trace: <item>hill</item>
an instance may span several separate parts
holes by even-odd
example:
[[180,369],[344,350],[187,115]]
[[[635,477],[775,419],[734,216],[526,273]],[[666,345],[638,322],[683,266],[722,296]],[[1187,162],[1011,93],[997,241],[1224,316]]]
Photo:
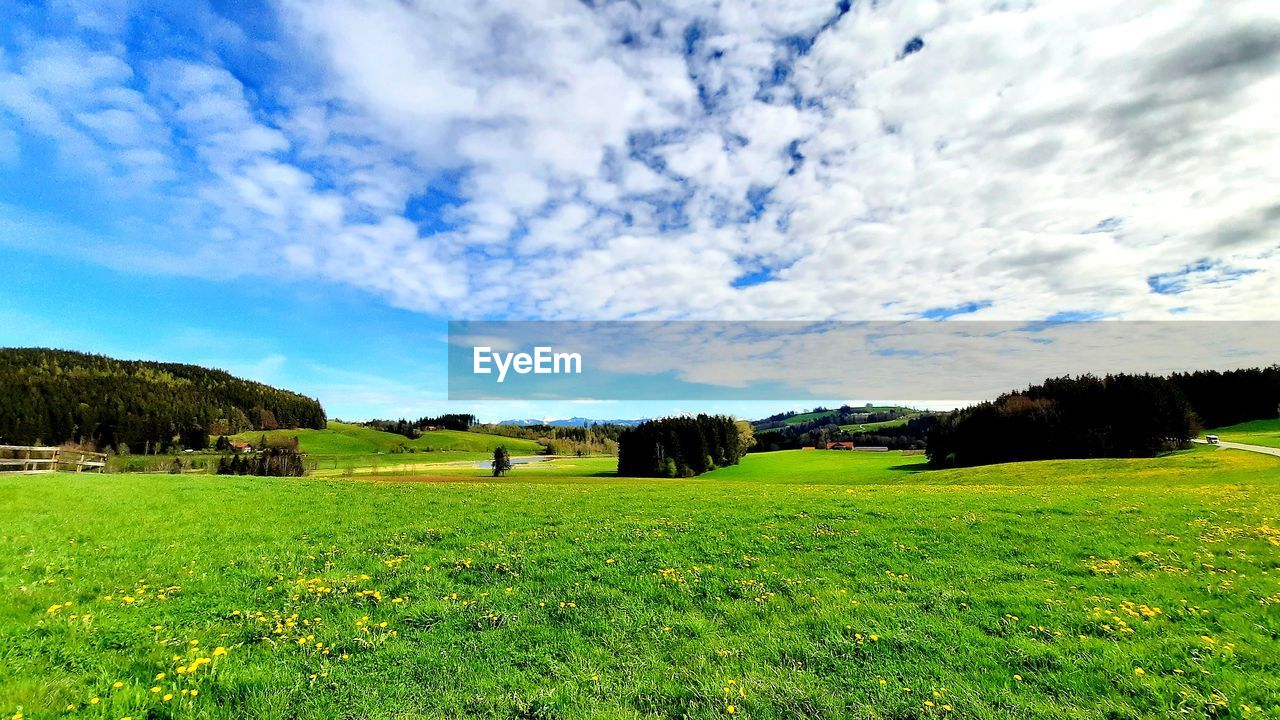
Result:
[[1206,434],[1216,434],[1223,440],[1234,442],[1274,447],[1280,447],[1280,418],[1274,418],[1263,420],[1256,420],[1206,431]]
[[893,449],[916,449],[924,447],[924,439],[937,416],[931,413],[904,406],[878,405],[844,406],[834,409],[820,407],[804,413],[789,412],[781,413],[753,422],[757,442],[752,451],[768,451],[797,448],[811,445],[822,446],[831,441],[852,441],[859,445],[887,446]]
[[57,444],[68,441],[91,442],[102,448],[129,449],[133,452],[168,450],[176,446],[203,447],[209,435],[282,428],[323,428],[327,419],[320,402],[297,393],[234,377],[227,372],[186,364],[116,359],[71,351],[36,348],[0,348],[0,440],[12,444]]
[[589,427],[593,425],[616,425],[632,427],[641,424],[646,419],[613,419],[601,420],[582,417],[574,417],[565,419],[511,419],[499,421],[496,425],[503,425],[523,427]]
[[919,414],[918,410],[904,406],[876,405],[853,406],[843,405],[838,408],[818,407],[806,412],[792,411],[782,412],[752,422],[753,426],[759,431],[799,425],[832,424],[841,426],[889,422]]
[[247,442],[256,445],[265,436],[271,444],[297,437],[300,451],[305,452],[321,474],[326,470],[365,469],[487,459],[498,445],[504,446],[514,455],[536,455],[545,452],[544,446],[532,440],[474,432],[447,430],[425,431],[418,438],[410,439],[398,434],[373,429],[361,425],[330,421],[325,429],[280,430],[267,432],[251,431],[229,436],[231,440]]

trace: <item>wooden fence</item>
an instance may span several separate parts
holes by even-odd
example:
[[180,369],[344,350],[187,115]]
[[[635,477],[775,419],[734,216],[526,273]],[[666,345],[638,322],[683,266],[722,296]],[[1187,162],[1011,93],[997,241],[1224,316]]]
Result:
[[72,470],[76,472],[91,471],[102,472],[106,465],[107,454],[54,447],[0,445],[0,473],[39,473],[54,472],[60,469]]

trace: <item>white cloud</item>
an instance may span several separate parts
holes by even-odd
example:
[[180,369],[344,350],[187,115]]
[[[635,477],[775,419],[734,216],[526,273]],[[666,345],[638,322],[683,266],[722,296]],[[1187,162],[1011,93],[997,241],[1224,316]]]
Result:
[[[253,89],[211,60],[137,60],[118,48],[38,38],[0,62],[0,108],[24,132],[55,140],[64,158],[135,192],[152,187],[187,244],[252,252],[271,273],[277,266],[374,291],[398,306],[455,316],[782,318],[893,318],[974,302],[974,318],[1042,317],[1064,310],[1128,317],[1272,317],[1278,308],[1280,140],[1270,119],[1280,115],[1280,30],[1265,0],[1212,5],[1187,0],[1111,3],[1058,1],[857,3],[842,17],[826,2],[774,2],[654,4],[371,2],[281,0],[277,10],[299,72]],[[73,2],[86,26],[108,33],[113,24]],[[457,200],[433,209],[422,198],[442,188]],[[14,156],[19,142],[0,133],[0,158]],[[737,288],[734,281],[753,273],[767,283]],[[1206,262],[1217,271],[1177,274]]]

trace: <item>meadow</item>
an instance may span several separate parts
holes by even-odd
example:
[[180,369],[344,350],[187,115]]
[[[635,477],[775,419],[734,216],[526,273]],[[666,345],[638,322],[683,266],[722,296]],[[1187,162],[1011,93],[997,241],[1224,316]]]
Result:
[[[354,424],[330,421],[325,429],[292,429],[269,431],[251,431],[229,436],[230,440],[258,445],[263,437],[276,442],[297,437],[300,449],[315,466],[315,475],[376,474],[451,462],[474,462],[489,459],[497,445],[505,446],[513,456],[537,455],[544,452],[543,446],[532,440],[480,433],[449,430],[429,431],[414,439]],[[210,451],[205,453],[157,456],[121,456],[112,458],[112,469],[119,472],[165,471],[177,456],[196,468],[215,467],[221,454]]]
[[441,466],[426,474],[370,479],[67,474],[0,478],[0,582],[0,712],[11,718],[643,718],[1035,718],[1280,717],[1280,459],[1245,452],[1199,448],[1149,460],[1056,461],[925,472],[919,456],[812,451],[751,454],[740,465],[682,481],[614,478],[608,458],[568,459],[517,469],[500,480],[470,466]]
[[1257,420],[1207,431],[1207,434],[1218,434],[1221,439],[1233,442],[1266,446],[1280,448],[1280,419],[1269,419],[1265,420]]

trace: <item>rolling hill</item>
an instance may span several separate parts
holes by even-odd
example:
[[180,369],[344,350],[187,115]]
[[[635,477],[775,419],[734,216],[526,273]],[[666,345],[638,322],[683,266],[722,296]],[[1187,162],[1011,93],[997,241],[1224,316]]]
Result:
[[1280,418],[1251,421],[1206,431],[1206,434],[1215,434],[1225,441],[1274,447],[1280,447]]
[[323,428],[327,417],[319,402],[301,394],[238,378],[224,371],[186,364],[117,359],[71,351],[37,348],[1,348],[0,353],[0,440],[12,444],[57,444],[70,440],[92,442],[103,448],[128,446],[132,452],[196,445],[209,434],[288,427]]
[[269,442],[298,437],[300,450],[316,461],[319,470],[411,464],[418,464],[487,459],[498,445],[504,446],[515,456],[542,454],[544,447],[535,441],[481,433],[449,430],[429,431],[414,439],[353,424],[331,421],[325,429],[276,430],[267,432],[253,431],[232,435],[229,439],[257,445],[264,436]]

